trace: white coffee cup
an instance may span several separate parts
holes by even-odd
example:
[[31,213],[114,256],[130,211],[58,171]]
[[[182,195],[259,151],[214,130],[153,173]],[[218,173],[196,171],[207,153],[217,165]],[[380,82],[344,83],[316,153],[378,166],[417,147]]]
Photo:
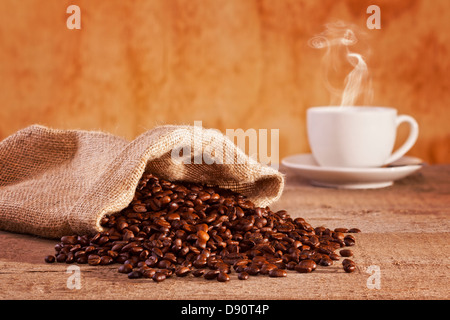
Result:
[[[401,158],[415,143],[418,137],[418,123],[409,115],[397,115],[397,109],[385,107],[351,106],[325,106],[323,107],[312,107],[307,110],[307,129],[309,143],[314,157],[320,166],[333,167],[350,167],[354,168],[369,167],[379,167],[390,163]],[[409,124],[410,128],[409,136],[399,149],[392,153],[396,139],[397,127],[404,122]]]

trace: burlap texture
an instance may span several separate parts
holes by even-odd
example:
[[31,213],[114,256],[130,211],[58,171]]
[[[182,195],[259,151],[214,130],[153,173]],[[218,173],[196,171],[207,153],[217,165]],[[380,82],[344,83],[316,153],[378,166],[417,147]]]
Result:
[[[276,170],[255,161],[243,152],[230,140],[216,130],[189,126],[165,126],[157,127],[144,133],[131,142],[107,133],[77,130],[56,130],[37,125],[33,125],[17,132],[0,143],[0,229],[8,231],[31,234],[48,238],[55,238],[69,234],[90,234],[101,230],[99,222],[103,216],[122,210],[130,203],[134,195],[137,184],[146,169],[163,179],[175,181],[190,181],[225,187],[242,193],[259,206],[266,206],[279,198],[284,188],[284,176]],[[176,149],[185,146],[190,153],[180,153],[190,161],[172,158],[172,150]]]

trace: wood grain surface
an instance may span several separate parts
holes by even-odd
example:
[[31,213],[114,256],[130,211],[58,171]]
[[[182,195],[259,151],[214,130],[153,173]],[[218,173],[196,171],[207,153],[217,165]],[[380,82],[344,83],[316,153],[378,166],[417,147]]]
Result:
[[[323,31],[324,24],[338,20],[358,26],[366,32],[367,61],[373,81],[374,97],[372,104],[392,106],[418,120],[420,127],[420,138],[410,153],[432,163],[450,163],[449,103],[450,99],[449,57],[450,43],[450,2],[446,0],[372,0],[319,0],[149,0],[145,1],[99,0],[1,0],[0,6],[0,140],[25,127],[37,123],[56,128],[69,129],[103,130],[130,139],[159,124],[193,124],[195,120],[201,120],[204,126],[220,129],[280,129],[280,158],[296,153],[309,152],[305,126],[305,113],[308,106],[330,104],[330,96],[320,76],[321,53],[307,46],[309,38]],[[81,8],[81,30],[70,30],[66,27],[67,7],[75,3]],[[381,30],[368,30],[366,8],[372,4],[380,5],[381,12]],[[402,128],[399,140],[407,136]]]
[[[286,278],[272,278],[265,276],[256,276],[241,282],[233,272],[229,283],[221,283],[191,276],[184,278],[172,277],[160,283],[147,279],[130,280],[123,274],[117,272],[117,265],[95,267],[80,264],[81,289],[68,289],[67,282],[72,273],[67,273],[68,264],[62,263],[46,264],[43,257],[54,252],[55,241],[19,234],[0,232],[0,299],[88,299],[114,299],[189,300],[216,299],[220,300],[237,299],[301,300],[306,299],[410,299],[427,300],[431,299],[448,300],[450,296],[449,286],[450,276],[450,252],[448,244],[450,240],[450,165],[445,165],[428,166],[387,188],[372,190],[340,190],[314,187],[293,172],[283,168],[287,176],[287,186],[281,199],[271,207],[275,210],[286,209],[292,217],[302,217],[314,226],[360,228],[362,233],[355,234],[357,244],[352,247],[357,270],[350,274],[344,272],[339,261],[328,267],[320,267],[311,274],[300,274],[290,270]],[[373,288],[370,270],[371,265],[380,269],[379,288]]]

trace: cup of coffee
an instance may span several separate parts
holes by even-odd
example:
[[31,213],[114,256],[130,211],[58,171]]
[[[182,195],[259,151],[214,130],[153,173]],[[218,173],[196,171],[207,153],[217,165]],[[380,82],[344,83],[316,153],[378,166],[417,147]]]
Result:
[[[415,143],[418,137],[418,125],[413,117],[406,115],[397,115],[397,110],[389,107],[349,106],[325,106],[323,107],[312,107],[307,110],[307,130],[309,143],[314,157],[320,166],[333,167],[346,167],[357,168],[380,167],[400,159]],[[398,126],[402,123],[407,123],[410,127],[409,136],[400,148],[393,152]]]

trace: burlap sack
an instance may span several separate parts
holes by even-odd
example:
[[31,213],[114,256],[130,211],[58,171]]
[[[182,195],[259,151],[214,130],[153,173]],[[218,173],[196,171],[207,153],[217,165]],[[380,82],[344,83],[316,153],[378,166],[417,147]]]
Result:
[[[246,155],[229,140],[217,130],[200,128],[191,126],[161,126],[144,133],[131,142],[107,133],[75,130],[71,131],[56,130],[34,125],[20,131],[0,142],[0,229],[15,232],[32,234],[48,238],[54,238],[69,234],[90,234],[101,229],[99,222],[103,216],[122,210],[132,201],[138,181],[146,169],[161,178],[174,181],[192,181],[229,188],[244,194],[259,206],[265,206],[280,198],[284,184],[284,177],[276,170],[255,161]],[[180,146],[185,147],[179,153]]]

